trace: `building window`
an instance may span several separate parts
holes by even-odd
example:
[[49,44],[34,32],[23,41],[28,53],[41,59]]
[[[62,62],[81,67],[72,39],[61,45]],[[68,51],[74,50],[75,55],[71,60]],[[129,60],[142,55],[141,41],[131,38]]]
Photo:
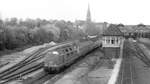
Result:
[[115,37],[112,37],[111,42],[111,44],[115,44]]
[[114,44],[115,42],[113,38],[111,41],[111,44]]
[[109,43],[110,43],[110,39],[107,39],[106,42]]
[[119,41],[117,37],[116,41],[118,45],[118,43]]

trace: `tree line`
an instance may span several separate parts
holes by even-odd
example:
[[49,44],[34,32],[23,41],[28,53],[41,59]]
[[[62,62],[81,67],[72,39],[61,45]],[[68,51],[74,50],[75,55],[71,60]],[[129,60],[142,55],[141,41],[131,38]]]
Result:
[[56,20],[52,20],[38,19],[33,19],[19,20],[16,18],[9,18],[11,19],[1,20],[0,21],[0,51],[5,50],[14,50],[12,49],[20,48],[26,46],[40,45],[44,43],[48,43],[52,41],[59,42],[60,42],[77,38],[80,38],[85,35],[84,32],[83,32],[74,26],[72,22],[68,21],[69,22],[61,20],[60,21]]

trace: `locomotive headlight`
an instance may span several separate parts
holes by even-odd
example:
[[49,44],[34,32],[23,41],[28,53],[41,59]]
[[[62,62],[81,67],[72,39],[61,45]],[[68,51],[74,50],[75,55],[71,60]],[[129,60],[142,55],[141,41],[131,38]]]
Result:
[[56,55],[60,54],[56,51],[53,51],[52,54]]

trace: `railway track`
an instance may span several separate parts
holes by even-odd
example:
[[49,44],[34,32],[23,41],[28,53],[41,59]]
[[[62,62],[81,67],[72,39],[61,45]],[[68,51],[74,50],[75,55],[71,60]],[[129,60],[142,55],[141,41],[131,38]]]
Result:
[[[30,70],[35,69],[39,69],[43,67],[43,63],[38,63],[40,64],[36,64],[30,65],[32,66],[28,68],[28,66],[24,68],[26,69],[21,69],[16,71],[16,72],[10,74],[2,77],[1,80],[9,79],[10,78],[14,78],[16,75],[17,77],[22,75],[23,76],[22,72],[23,73],[30,72]],[[26,75],[26,74],[25,73],[25,75]]]
[[121,81],[119,84],[134,84],[133,81],[133,70],[132,65],[131,58],[124,58],[122,64],[122,68],[121,66],[122,70],[122,74],[120,82]]
[[15,65],[9,68],[4,71],[2,71],[1,70],[0,75],[5,73],[9,71],[10,70],[11,70],[19,65],[24,64],[28,62],[33,59],[33,58],[39,54],[43,51],[43,49],[39,49],[39,50],[35,52],[28,56],[25,56],[27,57]]
[[[30,77],[20,80],[21,84],[43,84],[41,83],[47,80],[50,79],[56,75],[54,74],[48,74],[42,69],[41,68],[40,73],[39,71],[36,75],[35,73],[34,76]],[[39,80],[40,80],[40,81],[39,82]]]
[[[84,59],[80,59],[80,62],[78,59],[75,63],[76,64],[72,64],[72,66],[70,66],[61,73],[59,74],[48,74],[43,71],[39,73],[35,76],[31,78],[30,77],[24,80],[22,80],[22,84],[42,84],[48,80],[52,80],[50,81],[54,83],[57,79],[61,78],[64,74],[65,74],[70,71],[74,69],[75,67],[76,66],[81,63],[81,61],[86,60]],[[12,75],[11,75],[9,79],[6,80],[2,83],[5,83],[19,78],[20,77],[19,73],[18,75],[14,74],[14,76]],[[31,68],[32,69],[21,74],[24,75],[29,74],[33,71],[32,70],[34,71],[35,70]],[[86,54],[87,55],[93,52],[93,51],[90,52]],[[13,76],[13,78],[11,78],[11,76]]]
[[[29,60],[25,62],[17,64],[14,66],[10,68],[6,69],[7,70],[2,72],[4,73],[0,73],[0,79],[3,78],[3,77],[15,72],[16,71],[26,66],[27,65],[28,65],[42,58],[43,56],[42,55],[40,56],[38,55],[41,53],[37,52],[39,53],[34,55],[39,56],[39,57],[36,57]],[[41,51],[40,50],[40,52],[41,52]],[[36,59],[35,60],[35,58],[36,58]]]
[[33,67],[25,71],[18,74],[19,73],[15,74],[14,74],[8,77],[3,79],[3,83],[2,81],[1,84],[4,84],[11,81],[19,79],[24,75],[30,74],[30,73],[35,71],[41,69],[41,66],[35,66],[37,67]]
[[[22,70],[22,72],[20,72],[16,73],[16,72],[25,67],[28,65],[29,65],[37,61],[38,60],[42,59],[44,54],[39,54],[41,53],[47,49],[49,48],[44,48],[40,49],[36,52],[32,54],[28,57],[28,56],[23,60],[17,64],[12,67],[7,69],[4,71],[0,73],[0,80],[6,79],[6,77],[10,78],[9,75],[10,77],[13,73],[13,77],[15,73],[16,75],[26,71],[27,70],[31,69],[32,67],[29,66],[29,69]],[[39,65],[42,69],[41,64],[39,64]],[[36,66],[38,66],[37,64]],[[35,67],[34,65],[33,67]]]
[[143,51],[136,42],[132,43],[134,42],[130,42],[130,46],[132,46],[130,48],[131,52],[135,54],[136,57],[143,61],[146,65],[150,67],[150,60],[145,54]]
[[[23,76],[28,74],[34,71],[42,68],[43,63],[39,63],[39,65],[37,62],[37,65],[31,67],[30,65],[27,69],[27,67],[25,67],[34,63],[37,61],[42,59],[43,57],[44,59],[44,54],[46,53],[44,53],[46,50],[56,46],[58,46],[64,43],[59,43],[58,45],[50,46],[42,48],[41,48],[35,52],[28,56],[27,55],[25,59],[21,61],[17,64],[9,68],[4,71],[1,71],[0,74],[0,82],[2,80],[6,80],[3,82],[6,82],[16,79],[20,77],[20,74]],[[23,69],[24,68],[26,69]]]
[[136,52],[130,49],[133,48],[131,49],[135,49],[132,45],[131,47],[131,43],[127,40],[126,39],[124,44],[123,51],[123,57],[120,69],[118,77],[117,82],[116,84],[134,84],[134,79],[133,75],[134,69],[132,63],[132,54]]
[[0,67],[1,68],[4,66],[9,64],[11,62],[6,62],[8,63],[1,64]]

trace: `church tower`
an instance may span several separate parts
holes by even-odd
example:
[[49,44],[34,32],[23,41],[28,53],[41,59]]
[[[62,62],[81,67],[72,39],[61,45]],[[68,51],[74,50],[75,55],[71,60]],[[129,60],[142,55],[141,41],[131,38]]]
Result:
[[88,7],[86,19],[87,22],[91,22],[91,18],[90,7],[88,3]]
[[95,28],[95,24],[92,22],[91,17],[90,7],[88,3],[88,8],[86,17],[85,28],[85,33],[90,36],[92,36],[96,34],[97,34],[97,30]]

